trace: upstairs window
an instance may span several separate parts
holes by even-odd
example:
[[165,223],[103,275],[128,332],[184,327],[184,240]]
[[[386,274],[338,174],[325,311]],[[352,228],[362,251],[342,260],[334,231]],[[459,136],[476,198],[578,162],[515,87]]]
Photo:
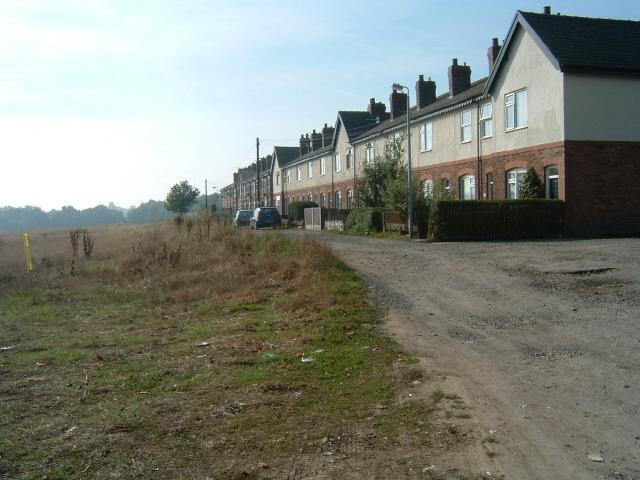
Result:
[[365,146],[365,159],[367,164],[371,164],[374,162],[375,154],[374,149],[374,145],[372,142],[368,142]]
[[460,113],[460,139],[461,143],[466,143],[472,141],[471,118],[471,110],[466,110]]
[[346,168],[347,170],[352,168],[353,160],[353,150],[352,148],[348,148],[347,150],[346,157]]
[[526,127],[528,119],[528,110],[527,103],[528,101],[527,90],[525,89],[517,92],[510,93],[505,95],[505,121],[506,123],[505,128],[507,131]]
[[492,103],[487,103],[482,105],[480,111],[480,119],[481,137],[484,138],[493,137],[493,130],[492,107]]
[[279,184],[280,173],[276,173],[276,186],[280,185]]
[[287,169],[286,174],[286,184],[291,183],[291,169]]
[[301,167],[299,166],[297,166],[296,173],[296,177],[297,181],[300,181],[301,179]]
[[460,178],[459,192],[460,196],[460,200],[475,200],[475,175],[466,174]]
[[325,175],[326,173],[326,162],[325,157],[322,157],[320,160],[320,175]]
[[388,149],[390,155],[395,156],[399,156],[401,152],[402,148],[401,141],[401,137],[400,133],[396,133],[390,136],[389,136],[387,145]]
[[432,150],[432,123],[431,122],[420,125],[420,151],[428,151]]
[[312,162],[308,162],[307,167],[307,172],[308,178],[312,178],[313,176],[313,164]]
[[338,172],[341,170],[341,158],[340,153],[337,153],[335,156],[335,171]]

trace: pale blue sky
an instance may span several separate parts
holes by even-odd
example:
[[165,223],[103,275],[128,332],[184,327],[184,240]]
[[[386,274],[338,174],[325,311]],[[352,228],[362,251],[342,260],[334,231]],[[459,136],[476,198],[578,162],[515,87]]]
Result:
[[269,153],[274,144],[296,145],[300,134],[335,121],[337,109],[365,109],[370,96],[388,102],[389,85],[396,81],[413,86],[421,73],[436,80],[439,94],[447,89],[446,71],[453,56],[471,65],[473,80],[487,75],[486,51],[493,37],[504,38],[516,9],[540,12],[546,3],[556,12],[575,15],[640,19],[640,2],[635,0],[485,1],[452,2],[443,0],[286,2],[280,1],[149,0],[0,0],[0,205],[37,205],[47,209],[70,205],[81,208],[111,201],[125,207],[151,198],[162,199],[172,184],[185,178],[202,189],[205,177],[218,188],[231,182],[233,171],[255,159],[255,136],[263,138],[263,154]]

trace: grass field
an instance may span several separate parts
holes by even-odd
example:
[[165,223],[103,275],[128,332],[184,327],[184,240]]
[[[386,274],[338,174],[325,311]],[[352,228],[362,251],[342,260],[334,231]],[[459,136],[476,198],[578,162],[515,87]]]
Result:
[[392,461],[394,455],[421,459],[433,446],[457,443],[456,429],[435,429],[434,412],[442,407],[441,399],[399,400],[399,392],[421,377],[413,362],[376,329],[376,312],[371,308],[363,282],[320,243],[307,239],[297,240],[277,234],[255,234],[215,227],[208,233],[198,225],[190,232],[168,224],[142,227],[124,226],[92,229],[95,245],[92,258],[78,257],[71,276],[71,248],[66,230],[31,234],[35,271],[26,274],[20,234],[0,234],[0,474],[0,478],[38,479],[89,478],[348,478],[343,476],[304,476],[305,464],[327,460],[343,436],[355,436],[370,463]]

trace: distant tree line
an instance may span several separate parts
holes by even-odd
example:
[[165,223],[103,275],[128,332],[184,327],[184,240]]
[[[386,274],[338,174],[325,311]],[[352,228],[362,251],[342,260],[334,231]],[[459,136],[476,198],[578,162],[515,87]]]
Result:
[[[102,205],[82,210],[78,210],[71,206],[65,206],[58,210],[43,211],[41,208],[32,206],[20,207],[0,207],[0,231],[25,230],[51,228],[75,228],[114,224],[138,224],[158,222],[172,218],[173,214],[166,209],[164,201],[149,200],[131,208],[125,209],[116,207],[111,203],[109,207]],[[218,194],[208,195],[207,206],[209,210],[219,209],[220,198]],[[200,195],[190,209],[189,213],[201,210],[205,206],[204,195]]]

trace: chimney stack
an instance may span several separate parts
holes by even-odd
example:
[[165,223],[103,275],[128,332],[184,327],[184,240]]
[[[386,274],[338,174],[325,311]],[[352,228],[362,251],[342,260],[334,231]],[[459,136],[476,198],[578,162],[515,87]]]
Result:
[[395,119],[407,113],[407,94],[398,91],[394,88],[390,96],[390,100],[391,120]]
[[452,97],[470,88],[471,82],[471,68],[465,64],[460,66],[458,63],[458,59],[454,58],[451,65],[448,70],[449,84],[449,96]]
[[543,11],[544,15],[551,15],[551,7],[549,6],[544,6],[544,7]]
[[334,127],[330,127],[325,123],[323,128],[322,131],[322,146],[325,147],[331,144],[333,137],[335,129]]
[[434,81],[432,81],[430,77],[426,82],[424,79],[424,75],[419,75],[419,79],[416,83],[415,90],[416,88],[416,104],[419,109],[423,108],[435,102],[436,96],[436,85]]
[[311,151],[315,151],[320,149],[323,145],[323,136],[321,133],[317,133],[315,129],[314,129],[311,135]]
[[492,71],[496,61],[501,48],[498,41],[498,38],[492,38],[492,44],[489,48],[487,54],[488,61],[489,67],[489,72]]
[[368,113],[373,116],[377,116],[376,117],[384,115],[386,112],[386,105],[382,102],[377,102],[376,103],[375,98],[371,98],[368,107]]
[[305,136],[301,134],[300,141],[300,156],[302,156],[308,154],[310,150],[310,139],[308,133],[305,138]]

